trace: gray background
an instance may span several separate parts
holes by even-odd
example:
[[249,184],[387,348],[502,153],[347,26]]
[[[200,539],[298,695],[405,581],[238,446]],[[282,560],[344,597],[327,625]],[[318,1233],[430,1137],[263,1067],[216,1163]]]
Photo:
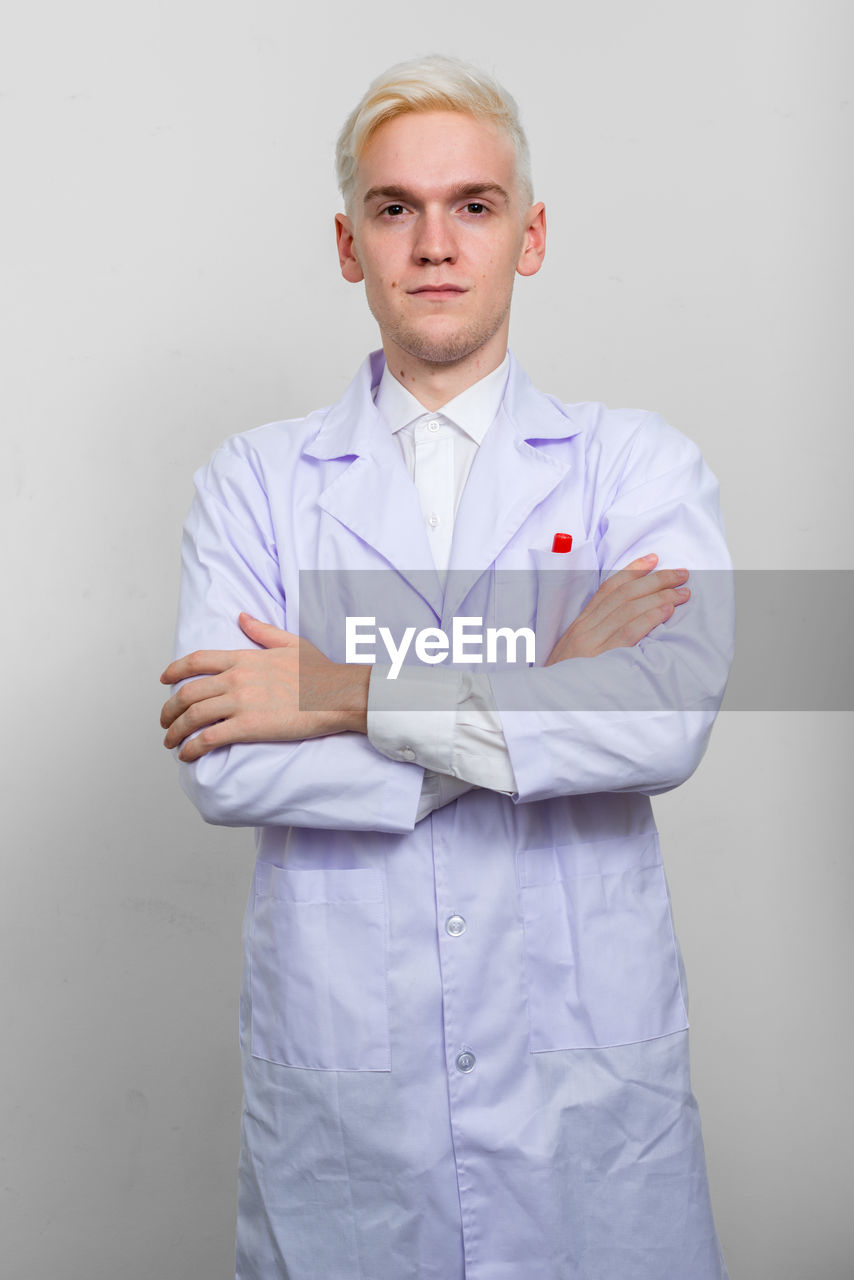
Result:
[[[250,833],[206,828],[180,793],[158,730],[159,672],[171,653],[181,523],[191,496],[191,473],[226,435],[336,399],[377,337],[360,290],[339,280],[333,246],[331,152],[338,126],[371,77],[392,61],[439,49],[492,68],[520,100],[534,151],[536,189],[551,213],[546,269],[518,285],[512,345],[538,385],[563,397],[656,408],[698,441],[722,482],[728,533],[740,568],[851,568],[850,297],[851,5],[797,0],[607,0],[558,8],[437,0],[428,6],[170,2],[52,2],[21,6],[2,42],[6,151],[3,459],[3,823],[0,1270],[28,1280],[230,1276],[240,1095],[236,1032],[240,929],[252,856]],[[693,1058],[719,1229],[734,1280],[841,1280],[851,1276],[851,1025],[850,714],[729,712],[723,715],[700,773],[656,804],[691,989]]]

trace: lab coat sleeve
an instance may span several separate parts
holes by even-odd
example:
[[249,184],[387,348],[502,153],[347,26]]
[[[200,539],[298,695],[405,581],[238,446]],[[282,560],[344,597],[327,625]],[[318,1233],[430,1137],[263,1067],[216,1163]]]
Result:
[[515,802],[523,803],[554,796],[600,792],[660,793],[679,785],[694,771],[703,755],[727,679],[734,638],[733,583],[719,508],[717,483],[694,444],[652,413],[638,430],[594,530],[602,579],[645,553],[657,553],[660,568],[688,567],[692,597],[637,645],[616,649],[595,657],[569,659],[549,667],[507,669],[489,676],[516,781]]
[[[345,733],[290,743],[233,744],[213,750],[194,763],[179,762],[180,783],[207,822],[230,826],[282,825],[404,833],[414,828],[423,774],[419,767],[392,761],[375,750],[363,734]],[[182,577],[174,656],[202,649],[244,649],[252,647],[236,621],[241,610],[284,629],[297,630],[296,617],[289,616],[263,478],[248,449],[225,445],[196,476],[196,495],[185,525],[182,548]]]

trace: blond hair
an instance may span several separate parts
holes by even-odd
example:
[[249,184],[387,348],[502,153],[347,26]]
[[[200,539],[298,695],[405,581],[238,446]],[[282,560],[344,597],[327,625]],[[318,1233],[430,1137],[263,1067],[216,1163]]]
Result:
[[369,140],[383,123],[405,113],[436,111],[456,111],[493,122],[512,139],[516,154],[516,175],[524,202],[531,204],[533,195],[529,149],[515,100],[495,79],[471,65],[445,55],[430,55],[390,67],[372,82],[361,100],[345,121],[336,145],[336,168],[337,180],[349,212],[354,191],[358,161]]

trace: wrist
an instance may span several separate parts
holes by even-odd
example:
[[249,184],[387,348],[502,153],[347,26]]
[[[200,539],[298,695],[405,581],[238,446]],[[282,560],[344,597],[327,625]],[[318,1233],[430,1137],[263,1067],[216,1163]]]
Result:
[[349,663],[340,665],[341,678],[340,707],[342,722],[341,730],[367,734],[367,716],[369,683],[371,669],[370,665]]

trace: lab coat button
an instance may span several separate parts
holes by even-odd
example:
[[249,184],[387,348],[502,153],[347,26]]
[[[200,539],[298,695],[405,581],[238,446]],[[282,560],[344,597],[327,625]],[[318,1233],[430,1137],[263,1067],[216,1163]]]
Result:
[[464,933],[467,927],[465,919],[461,916],[457,914],[453,914],[447,919],[445,927],[448,934],[453,937],[457,937]]
[[440,518],[437,513],[433,513],[429,516],[428,521],[429,525],[433,528],[437,527],[440,522]]
[[402,758],[407,761],[414,761],[416,754],[414,750],[411,746],[403,746],[400,753]]
[[435,432],[439,429],[440,425],[439,421],[434,420],[430,420],[427,424],[428,428],[431,432]]
[[470,1051],[466,1050],[457,1055],[456,1060],[456,1065],[458,1070],[463,1073],[468,1073],[472,1071],[475,1065],[476,1061],[475,1055]]

